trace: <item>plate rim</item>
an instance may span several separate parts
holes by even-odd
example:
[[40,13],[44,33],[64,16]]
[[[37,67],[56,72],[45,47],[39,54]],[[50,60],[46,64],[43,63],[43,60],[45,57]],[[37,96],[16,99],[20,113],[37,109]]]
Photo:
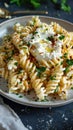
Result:
[[[36,107],[43,108],[53,107],[57,107],[64,106],[65,105],[73,102],[73,99],[66,100],[60,103],[59,102],[55,104],[48,104],[50,103],[46,104],[39,104],[39,101],[37,105],[37,103],[33,104],[35,103],[32,101],[28,103],[27,104],[24,100],[24,102],[14,98],[8,95],[3,91],[0,89],[0,94],[6,98],[10,100],[19,104],[25,105],[28,106]],[[69,21],[58,18],[46,16],[36,15],[28,15],[26,16],[22,16],[13,18],[0,23],[0,27],[4,25],[4,24],[8,22],[8,23],[16,20],[22,19],[25,18],[23,19],[28,18],[32,17],[31,18],[33,17],[31,16],[39,16],[39,18],[45,18],[53,20],[51,19],[56,20],[57,20],[61,22],[66,23],[72,26],[73,26],[73,23],[69,22]]]

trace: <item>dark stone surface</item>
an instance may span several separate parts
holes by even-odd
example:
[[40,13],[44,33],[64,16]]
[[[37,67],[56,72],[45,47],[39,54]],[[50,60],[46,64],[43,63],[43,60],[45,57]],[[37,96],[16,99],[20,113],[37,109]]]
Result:
[[[25,126],[31,130],[32,127],[32,130],[73,130],[73,103],[71,103],[67,105],[60,107],[50,109],[52,108],[36,108],[24,106],[13,102],[3,97],[5,103],[9,105],[19,116]],[[42,4],[40,8],[37,10],[48,10],[49,13],[48,16],[55,17],[62,19],[67,20],[73,23],[73,1],[71,0],[68,1],[72,8],[72,9],[71,13],[64,12],[60,10],[57,10],[55,9],[53,4],[49,2],[48,1],[48,5],[44,4]],[[17,7],[15,4],[11,5],[11,3],[8,9],[11,11],[20,10],[24,10],[29,8],[24,6],[20,7]],[[4,0],[3,1],[1,0],[0,3],[0,7],[4,7]],[[5,19],[0,19],[0,22],[5,21]],[[18,17],[20,16],[19,14]],[[12,16],[15,17],[17,16]]]

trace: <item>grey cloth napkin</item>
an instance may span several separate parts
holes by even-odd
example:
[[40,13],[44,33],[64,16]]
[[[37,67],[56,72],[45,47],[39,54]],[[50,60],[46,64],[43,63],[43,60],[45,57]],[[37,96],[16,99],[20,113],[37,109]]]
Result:
[[23,124],[17,115],[8,105],[4,104],[4,103],[1,97],[0,98],[0,130],[28,130]]

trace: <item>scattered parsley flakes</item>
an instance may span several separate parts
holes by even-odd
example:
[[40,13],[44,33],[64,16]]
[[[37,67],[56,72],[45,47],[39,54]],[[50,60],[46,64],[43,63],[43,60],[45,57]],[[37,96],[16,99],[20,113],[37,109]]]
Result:
[[23,49],[27,49],[27,47],[25,46],[23,46]]
[[66,67],[64,71],[64,73],[67,73],[69,71],[69,67]]
[[19,95],[19,93],[16,93],[16,95]]
[[71,88],[73,91],[73,86]]
[[58,37],[60,38],[58,39],[62,40],[66,37],[63,35],[62,35]]
[[38,73],[37,75],[40,77],[42,73],[46,70],[46,67],[39,67],[41,68],[36,68],[36,69]]
[[18,62],[16,62],[13,64],[17,66],[18,64]]
[[33,35],[31,39],[34,39],[34,37]]
[[54,89],[54,93],[58,92],[59,85],[57,85],[55,91]]
[[60,64],[61,64],[62,66],[63,62],[62,60]]
[[27,45],[30,46],[30,42],[28,42]]
[[21,67],[18,71],[18,74],[21,74],[22,73],[22,69]]
[[20,95],[19,94],[19,98],[22,98],[24,96]]
[[8,60],[13,60],[12,56],[9,56],[7,60],[10,61]]
[[54,76],[50,76],[50,80],[56,80],[56,75],[52,75]]
[[66,62],[68,66],[72,66],[73,64],[73,59],[67,59]]
[[33,34],[37,34],[39,32],[36,31],[34,32],[33,33]]
[[68,54],[69,53],[65,53],[64,56],[64,58],[67,58]]
[[52,36],[51,36],[46,39],[50,41],[51,41],[55,38]]

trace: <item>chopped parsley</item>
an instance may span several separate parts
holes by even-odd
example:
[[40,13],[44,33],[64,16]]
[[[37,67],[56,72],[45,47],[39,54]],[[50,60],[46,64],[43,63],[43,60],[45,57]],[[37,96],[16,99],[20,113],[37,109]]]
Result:
[[66,67],[64,71],[64,73],[67,73],[69,71],[69,67]]
[[18,64],[18,62],[16,62],[13,64],[17,66]]
[[68,59],[66,60],[67,66],[64,71],[66,73],[69,71],[69,67],[73,65],[73,59]]
[[54,76],[50,76],[50,80],[56,80],[56,75],[52,75]]
[[30,46],[30,42],[28,42],[27,45]]
[[61,61],[60,63],[62,66],[63,62],[63,61]]
[[51,36],[46,39],[50,41],[51,41],[55,38],[52,36]]
[[34,37],[33,35],[31,39],[34,39]]
[[71,88],[73,91],[73,86]]
[[25,46],[23,46],[23,49],[27,49],[27,47]]
[[20,95],[19,94],[19,98],[22,98],[24,96]]
[[21,67],[18,71],[18,74],[22,73],[22,69]]
[[9,60],[13,60],[13,59],[10,55],[7,59],[9,62]]
[[36,31],[34,32],[33,33],[33,34],[37,34],[39,32]]
[[59,85],[57,85],[55,91],[54,89],[54,93],[58,92]]
[[65,53],[64,56],[64,58],[67,58],[68,53]]
[[66,37],[63,35],[62,35],[58,37],[60,38],[58,39],[62,40]]
[[40,77],[42,73],[46,70],[46,67],[39,67],[41,68],[36,68],[36,69],[38,73],[37,75]]
[[73,59],[67,59],[66,62],[68,66],[72,66],[73,64]]

